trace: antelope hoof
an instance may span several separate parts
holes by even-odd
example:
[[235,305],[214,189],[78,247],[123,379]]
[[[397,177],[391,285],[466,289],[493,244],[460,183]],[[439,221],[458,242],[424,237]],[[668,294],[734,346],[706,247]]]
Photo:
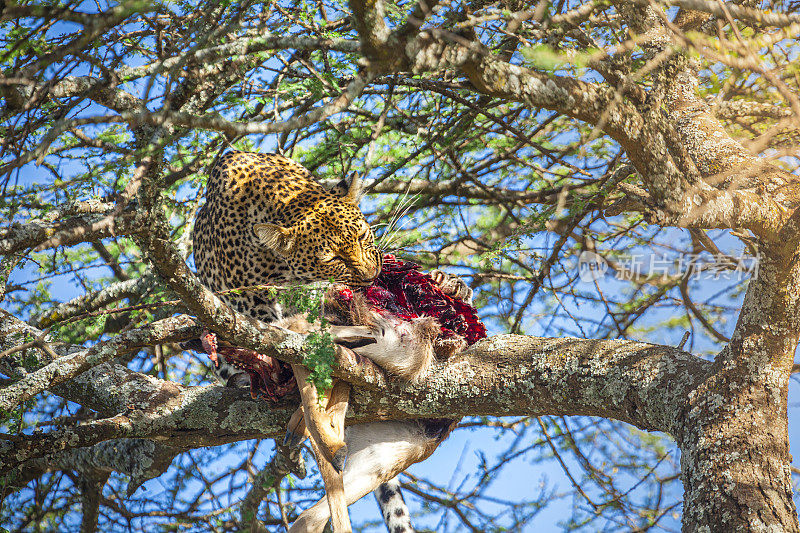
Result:
[[333,456],[333,460],[331,463],[338,473],[342,472],[345,466],[348,451],[346,443],[345,445],[335,452]]
[[283,442],[283,446],[287,446],[291,448],[296,448],[301,444],[304,439],[304,435],[295,433],[290,429],[288,429],[284,437]]

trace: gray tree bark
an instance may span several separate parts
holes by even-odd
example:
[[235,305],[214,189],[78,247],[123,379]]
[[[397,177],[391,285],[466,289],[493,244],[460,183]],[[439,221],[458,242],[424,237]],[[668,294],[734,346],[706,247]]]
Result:
[[[672,20],[649,2],[613,2],[645,53],[652,84],[647,93],[627,74],[597,67],[608,83],[593,83],[514,65],[472,41],[432,28],[419,30],[428,13],[421,2],[406,25],[390,30],[380,1],[350,0],[361,42],[335,40],[326,46],[363,55],[367,66],[338,99],[306,116],[283,123],[246,125],[194,114],[203,106],[191,97],[174,102],[175,113],[136,115],[134,97],[122,91],[95,91],[93,97],[118,110],[126,121],[152,125],[137,131],[141,149],[171,126],[211,128],[231,135],[287,131],[340,111],[377,75],[458,69],[480,93],[554,111],[593,125],[621,145],[643,186],[628,188],[632,196],[619,210],[640,210],[655,224],[695,229],[727,228],[749,236],[759,248],[760,268],[751,281],[734,333],[726,347],[710,362],[671,347],[632,342],[550,339],[510,335],[490,338],[435,368],[429,380],[415,385],[393,382],[375,367],[358,365],[352,354],[341,350],[335,375],[355,385],[349,423],[401,418],[562,414],[609,417],[673,436],[681,450],[685,531],[800,531],[792,494],[787,418],[788,382],[798,341],[800,210],[798,178],[753,155],[729,135],[697,92],[698,76],[684,51],[686,29],[701,29],[712,15],[754,18],[748,9],[695,0],[671,3],[702,11],[682,11]],[[108,457],[107,441],[117,438],[152,468],[127,472],[139,480],[159,473],[177,450],[281,434],[295,402],[270,405],[241,391],[214,387],[188,387],[132,372],[114,359],[140,347],[197,337],[203,324],[230,342],[294,363],[302,362],[302,339],[235,313],[198,282],[171,241],[169,227],[159,210],[158,159],[143,159],[126,195],[141,196],[141,212],[117,212],[114,204],[85,202],[53,212],[52,217],[7,229],[0,240],[2,255],[83,242],[115,235],[132,235],[160,279],[200,322],[182,314],[128,332],[91,347],[51,345],[43,332],[0,311],[0,371],[20,379],[0,391],[0,408],[10,410],[46,389],[98,411],[103,418],[43,435],[19,435],[0,442],[0,472],[17,471],[22,478],[49,467],[78,469],[87,481],[83,491],[90,498],[104,472],[126,470]],[[321,43],[270,37],[259,41],[240,39],[190,61],[197,68],[192,83],[214,73],[222,80],[236,76],[237,65],[212,62],[234,52],[246,53],[280,46],[311,47]],[[94,81],[84,77],[66,79],[49,89],[60,96],[86,90]],[[757,112],[800,119],[797,96],[788,95],[795,108],[776,110],[757,106]],[[97,297],[114,299],[139,282],[122,282]],[[135,439],[147,439],[176,447],[148,446]],[[87,506],[86,529],[97,518]],[[796,17],[783,17],[776,25],[796,23]],[[69,304],[57,311],[70,314]]]

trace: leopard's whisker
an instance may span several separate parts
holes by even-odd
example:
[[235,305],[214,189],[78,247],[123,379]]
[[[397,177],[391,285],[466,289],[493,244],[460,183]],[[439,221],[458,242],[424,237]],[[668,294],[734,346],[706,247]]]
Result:
[[386,236],[389,242],[393,242],[395,238],[399,238],[400,231],[404,229],[410,221],[407,221],[401,225],[399,225],[400,220],[407,215],[410,210],[413,206],[410,202],[404,209],[395,216],[392,222],[392,226],[387,232]]
[[409,192],[411,184],[409,183],[404,193],[399,199],[399,203],[393,211],[394,213],[388,223],[383,223],[378,225],[385,225],[390,229],[386,230],[390,232],[397,220],[405,213],[406,206],[413,202],[420,193],[414,195],[409,198]]
[[411,221],[408,221],[399,226],[396,227],[391,235],[382,243],[386,247],[381,249],[386,252],[391,251],[395,244],[399,243],[399,242],[403,235],[400,235],[400,231],[404,230]]
[[413,206],[414,202],[422,193],[418,193],[413,195],[408,194],[409,185],[405,194],[400,198],[400,202],[394,214],[388,223],[383,223],[388,227],[378,240],[376,238],[376,246],[385,253],[395,241],[395,238],[403,228],[397,226],[398,222],[406,215]]
[[407,226],[408,222],[402,223],[404,224],[398,226],[396,222],[395,222],[393,227],[385,232],[381,237],[380,242],[377,244],[382,251],[387,251],[397,242],[401,239],[400,231],[402,231]]

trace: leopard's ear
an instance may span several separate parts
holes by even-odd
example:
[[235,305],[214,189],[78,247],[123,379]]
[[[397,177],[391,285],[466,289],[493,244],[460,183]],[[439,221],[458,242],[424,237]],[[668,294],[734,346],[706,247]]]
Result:
[[349,191],[350,182],[345,178],[343,178],[335,185],[329,189],[329,192],[340,198],[346,197]]
[[269,249],[281,255],[288,255],[295,246],[296,240],[296,233],[294,228],[289,228],[270,223],[263,223],[252,226],[260,243]]
[[363,182],[361,178],[357,173],[353,173],[350,177],[350,183],[346,194],[343,198],[347,201],[357,206],[359,202],[362,192],[363,186]]

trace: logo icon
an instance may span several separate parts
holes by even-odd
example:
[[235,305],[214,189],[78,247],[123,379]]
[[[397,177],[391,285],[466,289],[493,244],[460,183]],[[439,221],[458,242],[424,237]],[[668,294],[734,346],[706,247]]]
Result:
[[578,271],[579,279],[583,282],[591,282],[603,278],[608,270],[608,265],[602,256],[590,251],[584,251],[579,255],[578,262]]

